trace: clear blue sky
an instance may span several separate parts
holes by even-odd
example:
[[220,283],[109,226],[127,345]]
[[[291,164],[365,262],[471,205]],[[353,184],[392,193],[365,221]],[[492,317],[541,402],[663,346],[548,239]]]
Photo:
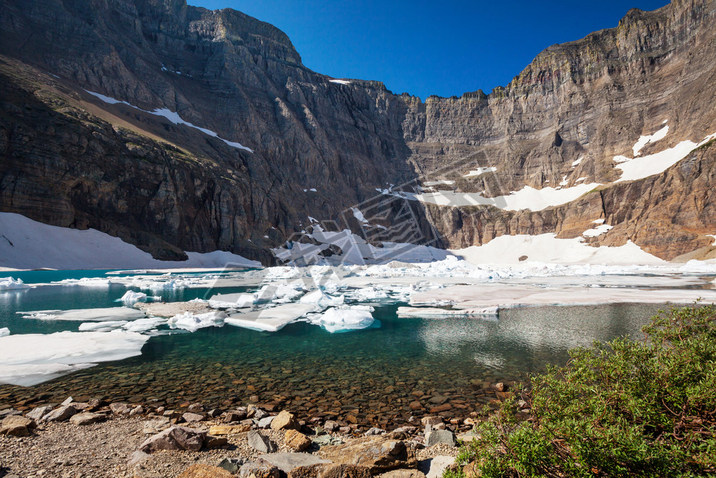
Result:
[[614,27],[630,8],[652,10],[666,5],[668,0],[511,0],[507,1],[461,0],[428,1],[419,0],[188,0],[189,4],[213,9],[233,8],[276,26],[288,34],[306,66],[318,72],[340,78],[357,78],[383,81],[394,93],[408,92],[424,99],[429,95],[451,96],[482,89],[487,93],[495,86],[505,85],[515,76],[542,50],[550,45],[579,39],[596,30]]

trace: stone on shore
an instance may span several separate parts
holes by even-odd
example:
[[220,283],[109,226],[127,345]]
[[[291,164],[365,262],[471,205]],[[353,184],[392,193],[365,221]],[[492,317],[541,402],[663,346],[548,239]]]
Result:
[[43,417],[50,413],[52,411],[53,407],[49,405],[43,405],[45,406],[40,406],[33,408],[33,410],[27,413],[25,416],[36,421],[41,421]]
[[455,446],[455,439],[454,435],[451,431],[447,430],[433,430],[426,433],[425,438],[425,446],[428,447],[439,444],[445,444],[449,446]]
[[56,409],[49,413],[44,417],[43,416],[43,421],[51,422],[56,421],[60,422],[65,421],[69,419],[79,411],[72,405],[67,405]]
[[320,464],[308,466],[303,466],[295,468],[288,474],[288,478],[370,478],[372,475],[367,467],[357,465],[337,464],[328,463],[330,464]]
[[4,418],[0,425],[0,435],[6,435],[22,437],[31,435],[32,430],[37,426],[33,419],[16,415],[11,415]]
[[249,431],[247,437],[248,445],[255,450],[265,454],[275,451],[275,446],[268,437],[263,436],[262,434],[257,431]]
[[279,413],[273,420],[270,425],[272,430],[283,430],[292,428],[296,428],[297,423],[294,415],[288,411],[284,410]]
[[427,478],[440,478],[446,469],[455,463],[455,457],[450,456],[440,455],[431,459],[420,461],[418,464],[418,469],[424,473]]
[[258,420],[257,425],[260,429],[265,429],[270,427],[275,417],[276,416],[268,416],[270,417],[265,417]]
[[178,478],[231,478],[235,475],[222,468],[204,464],[195,464],[186,469]]
[[421,422],[424,427],[427,427],[428,425],[433,426],[438,425],[443,423],[443,419],[441,417],[435,416],[426,416],[421,419]]
[[250,462],[243,465],[239,471],[239,477],[244,478],[281,478],[281,471],[275,466],[267,462],[259,461],[261,462]]
[[128,415],[131,411],[132,410],[128,404],[124,403],[113,403],[109,406],[112,413],[119,415]]
[[296,451],[303,451],[307,449],[311,446],[312,442],[307,436],[302,433],[294,429],[290,429],[285,432],[284,439],[284,443],[290,448]]
[[241,424],[237,425],[214,425],[209,428],[209,434],[214,435],[233,435],[247,432],[251,430],[251,425],[245,424]]
[[105,420],[106,416],[102,414],[93,413],[89,412],[84,412],[73,415],[70,419],[71,424],[82,426],[97,423]]
[[169,417],[159,417],[154,419],[143,422],[143,434],[147,435],[151,435],[159,433],[165,430],[170,427],[171,423]]
[[206,417],[201,413],[187,412],[182,415],[182,418],[185,422],[190,423],[194,423],[202,421]]
[[202,447],[207,433],[186,427],[174,426],[149,438],[141,444],[139,449],[146,453],[150,453],[161,450],[180,450],[199,451]]
[[419,470],[413,469],[396,469],[376,476],[380,478],[425,478],[425,474]]
[[323,447],[319,453],[322,457],[336,463],[359,465],[368,467],[372,473],[403,467],[410,467],[414,462],[414,457],[403,441],[388,439],[382,436],[372,436],[359,438],[342,445]]
[[259,459],[276,467],[285,473],[289,473],[294,469],[298,467],[330,463],[330,461],[308,453],[272,453],[259,456]]

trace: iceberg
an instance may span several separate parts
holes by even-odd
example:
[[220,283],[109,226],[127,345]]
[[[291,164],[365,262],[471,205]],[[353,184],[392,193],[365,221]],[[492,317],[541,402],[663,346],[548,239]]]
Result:
[[123,321],[118,321],[89,322],[81,323],[78,329],[80,331],[98,331],[107,332],[113,330],[118,329],[128,323],[127,321]]
[[145,293],[128,290],[118,301],[123,303],[127,306],[131,307],[138,302],[143,302],[147,300],[147,296]]
[[124,307],[113,307],[111,308],[74,309],[68,310],[44,310],[16,312],[26,319],[49,320],[76,321],[84,322],[93,321],[124,320],[132,320],[144,318],[145,314],[141,311],[132,308]]
[[0,279],[0,291],[15,290],[22,290],[30,288],[30,286],[26,284],[20,279],[15,279],[11,277],[4,279]]
[[177,328],[186,330],[190,332],[195,332],[201,328],[212,327],[222,327],[227,316],[225,313],[218,311],[199,314],[194,314],[190,312],[186,312],[174,316],[167,321],[167,324],[173,329]]
[[374,308],[367,306],[358,306],[353,306],[333,307],[320,314],[318,314],[310,319],[311,324],[319,325],[329,332],[334,333],[345,332],[363,329],[370,327],[374,322],[372,315]]

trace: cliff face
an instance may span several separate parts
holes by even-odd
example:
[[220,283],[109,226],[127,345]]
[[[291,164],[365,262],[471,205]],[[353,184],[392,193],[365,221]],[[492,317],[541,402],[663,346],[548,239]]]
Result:
[[[453,98],[394,96],[381,83],[365,81],[335,82],[304,67],[289,39],[279,29],[232,10],[211,11],[186,5],[183,0],[42,0],[30,2],[7,0],[0,21],[0,111],[0,208],[56,225],[99,229],[121,237],[164,259],[182,257],[182,251],[223,249],[269,261],[267,250],[304,228],[309,218],[340,218],[349,206],[375,200],[376,189],[423,180],[454,180],[451,189],[496,197],[522,188],[569,187],[581,183],[602,183],[601,190],[565,205],[535,212],[482,207],[459,208],[410,202],[411,216],[423,232],[437,226],[440,244],[458,247],[483,243],[500,234],[558,232],[564,237],[578,236],[597,211],[615,228],[598,240],[611,245],[631,239],[661,257],[671,258],[706,246],[703,234],[716,232],[713,197],[704,191],[714,159],[713,147],[698,152],[699,175],[674,176],[680,164],[666,172],[670,185],[656,182],[658,175],[628,183],[610,184],[620,177],[612,157],[629,154],[638,137],[656,132],[666,119],[669,129],[665,138],[644,147],[642,155],[656,152],[688,139],[697,143],[716,130],[715,0],[677,1],[655,12],[630,11],[616,29],[597,32],[575,42],[548,48],[508,85],[488,95],[478,92]],[[399,214],[396,205],[380,205],[383,225]],[[496,170],[465,178],[465,172],[488,166]],[[690,199],[692,210],[663,206]],[[660,202],[633,201],[636,190],[640,199],[659,196]],[[380,239],[401,239],[386,232]]]

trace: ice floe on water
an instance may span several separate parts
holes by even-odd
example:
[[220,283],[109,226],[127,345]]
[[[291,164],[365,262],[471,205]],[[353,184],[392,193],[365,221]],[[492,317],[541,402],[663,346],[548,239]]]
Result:
[[177,315],[171,318],[166,323],[172,328],[184,329],[190,332],[195,332],[201,328],[212,327],[222,327],[227,316],[224,312],[217,311],[200,314],[194,314],[190,312],[186,312]]
[[0,291],[17,290],[22,290],[30,288],[30,286],[26,284],[20,279],[15,279],[11,277],[4,279],[0,279]]
[[146,293],[129,290],[117,301],[124,303],[126,306],[131,307],[135,304],[139,302],[145,302],[150,299],[153,300],[161,300],[161,297],[155,296],[149,298]]
[[375,310],[369,306],[355,305],[353,306],[347,306],[333,307],[328,309],[324,312],[310,316],[308,320],[311,324],[319,325],[327,331],[333,333],[337,333],[363,329],[370,327],[374,323],[374,319],[371,313]]
[[2,337],[10,335],[10,331],[9,328],[5,327],[1,328],[0,329],[0,337]]
[[127,321],[119,320],[117,321],[86,322],[81,323],[78,328],[79,331],[98,331],[106,332],[117,329],[121,328],[128,323]]
[[28,386],[34,385],[80,369],[90,367],[99,362],[113,361],[139,355],[143,346],[149,337],[144,335],[125,331],[116,330],[109,332],[60,332],[49,334],[23,334],[0,337],[0,383]]
[[72,309],[68,310],[42,310],[17,312],[25,319],[72,321],[88,322],[93,321],[124,320],[133,320],[146,317],[144,313],[138,310],[127,307],[112,307],[110,308]]

